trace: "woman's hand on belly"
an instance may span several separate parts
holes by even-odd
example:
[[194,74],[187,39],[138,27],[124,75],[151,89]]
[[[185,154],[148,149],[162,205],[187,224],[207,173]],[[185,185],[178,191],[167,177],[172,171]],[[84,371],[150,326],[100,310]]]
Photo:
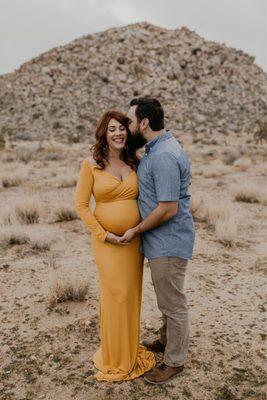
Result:
[[120,240],[121,237],[110,232],[109,232],[106,237],[106,240],[105,241],[113,244],[126,245],[130,243],[121,243]]

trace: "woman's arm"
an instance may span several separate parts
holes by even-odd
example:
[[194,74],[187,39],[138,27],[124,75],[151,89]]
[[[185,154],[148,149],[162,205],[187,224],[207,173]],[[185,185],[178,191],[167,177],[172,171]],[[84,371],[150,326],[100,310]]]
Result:
[[107,236],[109,232],[104,229],[92,213],[89,205],[93,187],[94,177],[90,167],[87,161],[83,160],[82,162],[76,187],[75,200],[75,209],[77,213],[83,222],[88,228],[100,241],[105,242]]

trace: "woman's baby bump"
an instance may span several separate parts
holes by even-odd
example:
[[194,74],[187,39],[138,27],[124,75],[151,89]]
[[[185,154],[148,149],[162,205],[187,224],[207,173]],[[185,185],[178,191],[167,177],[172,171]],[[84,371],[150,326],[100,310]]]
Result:
[[123,199],[125,200],[120,200],[108,202],[102,202],[104,203],[97,202],[95,207],[94,214],[96,218],[106,231],[107,230],[118,235],[122,235],[126,230],[131,228],[137,225],[140,221],[140,215],[137,202],[135,199]]

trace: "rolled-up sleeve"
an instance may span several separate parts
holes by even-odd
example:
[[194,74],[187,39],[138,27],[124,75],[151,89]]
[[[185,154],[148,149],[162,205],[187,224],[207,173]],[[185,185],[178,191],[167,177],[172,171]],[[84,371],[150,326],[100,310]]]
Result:
[[176,157],[172,153],[168,152],[161,152],[163,153],[155,154],[151,163],[151,173],[153,177],[155,189],[156,194],[158,202],[165,201],[179,201],[180,185],[181,180],[179,163]]

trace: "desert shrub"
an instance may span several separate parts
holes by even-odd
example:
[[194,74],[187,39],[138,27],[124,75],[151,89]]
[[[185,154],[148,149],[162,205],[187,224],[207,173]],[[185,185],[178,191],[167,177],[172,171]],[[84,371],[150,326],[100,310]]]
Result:
[[258,203],[263,205],[267,205],[267,189],[258,185],[246,183],[245,185],[237,185],[232,187],[231,190],[235,200],[238,201],[249,203]]
[[210,168],[203,173],[204,177],[207,178],[213,178],[220,177],[230,172],[229,169],[230,167],[223,165],[219,165],[215,166],[210,166]]
[[15,207],[14,212],[16,218],[19,223],[24,224],[35,224],[39,222],[40,217],[40,213],[39,206],[35,203],[32,201],[23,201]]
[[205,202],[203,207],[204,207],[203,213],[205,221],[212,227],[215,229],[216,236],[220,242],[227,246],[232,246],[236,243],[237,239],[237,224],[234,207],[231,201],[227,199],[213,199]]
[[219,241],[226,246],[231,247],[236,242],[237,234],[237,225],[234,218],[228,219],[220,219],[220,218],[216,220],[215,224],[215,228],[216,236]]
[[58,182],[58,187],[61,188],[73,187],[76,186],[77,182],[77,174],[73,174],[73,176],[68,176],[60,179],[59,184]]
[[52,307],[59,303],[67,301],[84,301],[89,290],[89,286],[88,282],[84,280],[82,276],[75,273],[68,273],[67,275],[62,272],[56,272],[53,281],[51,285],[49,294],[48,298],[49,304]]
[[1,177],[2,186],[5,188],[13,187],[21,185],[22,183],[26,181],[27,177],[25,173],[23,172],[10,172],[8,173],[3,173],[1,176]]
[[49,226],[26,226],[15,224],[10,225],[0,225],[0,244],[3,248],[8,247],[14,245],[19,245],[28,244],[33,250],[44,251],[50,250],[51,246],[56,240],[59,235],[56,229]]
[[243,153],[241,150],[232,148],[231,148],[224,150],[224,152],[222,154],[222,158],[223,162],[227,165],[233,165],[235,161],[236,161],[240,158]]
[[194,220],[198,221],[202,221],[204,219],[203,212],[203,202],[202,198],[198,195],[192,194],[190,198],[190,210],[193,216]]
[[256,121],[256,124],[253,135],[254,139],[257,144],[259,143],[263,143],[263,141],[267,141],[267,119],[263,120],[260,120]]
[[69,206],[57,206],[55,210],[54,211],[55,222],[62,222],[71,221],[79,218],[75,210]]
[[32,229],[28,231],[28,242],[33,250],[43,251],[47,251],[51,249],[52,244],[56,241],[57,235],[50,227],[44,227],[46,226],[36,229]]
[[14,245],[22,245],[28,243],[28,235],[26,231],[24,230],[22,226],[18,225],[7,225],[5,226],[0,226],[0,244],[2,247],[6,247]]
[[54,161],[61,160],[62,158],[61,154],[54,152],[50,152],[52,153],[49,153],[44,156],[44,160],[47,161]]
[[247,171],[247,170],[251,165],[251,159],[243,157],[244,158],[241,158],[234,162],[234,166],[238,168],[241,171]]
[[34,156],[37,151],[38,151],[39,145],[34,144],[30,145],[28,143],[26,147],[26,145],[22,145],[16,148],[16,159],[27,164],[30,161],[34,159]]

